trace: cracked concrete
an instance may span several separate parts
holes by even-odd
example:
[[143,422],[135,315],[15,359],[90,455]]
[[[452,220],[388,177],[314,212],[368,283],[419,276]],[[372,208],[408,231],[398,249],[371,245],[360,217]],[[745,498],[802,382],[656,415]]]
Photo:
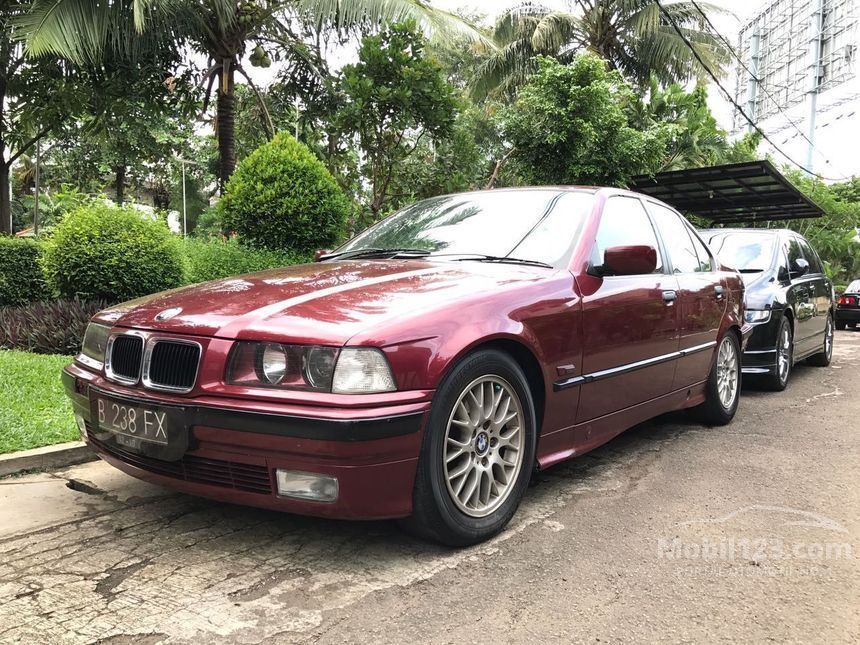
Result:
[[0,642],[136,644],[222,642],[251,643],[540,642],[774,640],[826,643],[860,641],[860,496],[858,488],[860,393],[860,333],[838,332],[834,365],[826,370],[799,366],[786,393],[745,392],[736,423],[726,428],[703,428],[679,413],[634,428],[601,449],[536,476],[514,521],[502,535],[483,545],[457,551],[413,540],[389,522],[346,523],[290,516],[182,496],[129,478],[101,462],[0,482]]

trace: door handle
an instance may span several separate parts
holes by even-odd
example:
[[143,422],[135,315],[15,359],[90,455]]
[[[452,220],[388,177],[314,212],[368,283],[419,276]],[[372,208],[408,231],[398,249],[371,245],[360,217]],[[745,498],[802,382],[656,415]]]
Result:
[[676,300],[677,296],[677,292],[674,290],[664,290],[662,293],[662,297],[665,302],[669,304]]
[[714,288],[715,295],[718,300],[722,299],[724,292],[724,287],[720,285],[716,285]]

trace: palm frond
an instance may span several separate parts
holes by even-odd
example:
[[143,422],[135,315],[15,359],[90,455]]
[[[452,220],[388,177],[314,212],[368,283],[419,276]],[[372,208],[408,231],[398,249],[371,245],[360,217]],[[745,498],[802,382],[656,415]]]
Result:
[[535,51],[552,55],[556,53],[568,44],[581,29],[581,19],[569,13],[559,12],[553,12],[544,16],[536,26],[531,36],[532,44]]
[[431,40],[440,40],[453,37],[479,42],[489,47],[493,47],[491,40],[477,28],[455,14],[431,6],[421,0],[296,0],[295,5],[299,13],[316,24],[328,24],[340,29],[346,29],[370,23],[374,25],[407,20],[413,20],[423,29]]
[[26,53],[31,56],[57,55],[79,64],[99,62],[107,51],[132,60],[144,54],[153,47],[180,40],[176,17],[188,5],[182,0],[160,0],[157,4],[152,0],[117,0],[113,2],[101,2],[97,0],[33,0],[27,11],[15,19],[15,37],[25,42]]

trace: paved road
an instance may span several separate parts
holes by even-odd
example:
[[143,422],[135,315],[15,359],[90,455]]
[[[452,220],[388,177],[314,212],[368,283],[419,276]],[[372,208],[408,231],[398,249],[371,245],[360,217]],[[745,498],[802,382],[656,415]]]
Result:
[[838,332],[834,364],[828,369],[799,366],[786,393],[745,392],[738,417],[730,427],[710,429],[689,423],[684,415],[671,415],[631,430],[598,451],[536,477],[512,526],[493,542],[456,552],[402,536],[392,523],[345,523],[307,519],[224,505],[175,494],[133,480],[99,462],[59,472],[0,481],[0,642],[51,643],[175,643],[238,642],[473,643],[768,640],[830,643],[860,640],[860,332]]

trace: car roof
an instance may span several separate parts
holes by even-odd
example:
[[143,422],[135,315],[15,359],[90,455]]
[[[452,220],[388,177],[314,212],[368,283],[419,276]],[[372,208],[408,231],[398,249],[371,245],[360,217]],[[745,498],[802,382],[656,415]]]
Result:
[[705,235],[730,234],[740,233],[747,234],[757,234],[774,236],[775,235],[794,233],[794,232],[788,229],[772,229],[750,228],[712,228],[710,229],[700,229],[698,233]]

